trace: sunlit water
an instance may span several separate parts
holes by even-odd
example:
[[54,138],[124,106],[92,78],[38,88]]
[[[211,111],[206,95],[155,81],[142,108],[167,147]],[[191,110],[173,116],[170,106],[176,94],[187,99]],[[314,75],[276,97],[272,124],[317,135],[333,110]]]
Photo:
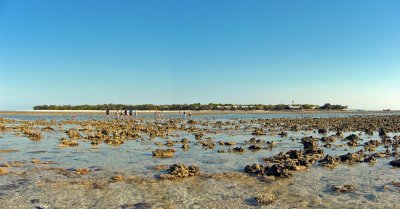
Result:
[[[327,136],[313,132],[289,132],[288,137],[269,135],[255,138],[270,141],[275,141],[279,144],[276,148],[240,154],[236,153],[218,153],[217,150],[225,150],[230,147],[218,145],[217,141],[236,141],[238,146],[247,147],[245,141],[253,137],[249,131],[237,130],[220,130],[204,136],[213,138],[217,145],[215,149],[206,149],[196,143],[193,135],[186,132],[174,132],[180,137],[168,137],[171,141],[189,138],[191,149],[184,151],[179,142],[173,146],[177,151],[174,158],[166,159],[153,158],[151,151],[157,148],[168,148],[164,146],[156,146],[156,142],[166,142],[163,138],[130,140],[119,146],[113,146],[102,144],[94,148],[89,142],[81,141],[79,147],[63,148],[58,147],[59,139],[66,136],[64,130],[74,126],[65,125],[61,131],[56,125],[54,131],[43,132],[45,138],[38,142],[31,141],[27,137],[15,136],[13,132],[0,133],[0,150],[13,149],[19,150],[18,152],[0,153],[0,162],[19,161],[27,162],[25,166],[9,169],[14,172],[0,177],[0,208],[119,208],[200,208],[240,208],[255,207],[278,208],[400,208],[400,189],[391,185],[391,181],[400,181],[400,169],[394,168],[387,163],[394,158],[381,158],[376,164],[359,163],[352,165],[341,165],[333,169],[326,168],[315,165],[307,170],[296,172],[293,178],[277,180],[271,183],[266,183],[244,173],[243,169],[247,164],[262,163],[262,157],[269,157],[293,149],[302,149],[303,145],[297,140],[291,141],[289,137],[300,138],[304,136]],[[153,170],[155,165],[175,163],[199,166],[202,173],[211,174],[229,173],[221,178],[208,176],[194,177],[172,181],[161,181],[156,178],[162,171]],[[337,114],[298,115],[294,114],[280,115],[252,115],[218,115],[196,116],[192,119],[213,121],[218,120],[228,120],[276,117],[338,117]],[[86,176],[69,177],[53,171],[35,169],[35,168],[89,168],[92,172]],[[71,119],[71,116],[15,115],[6,115],[1,117],[23,120],[45,119],[58,121]],[[277,202],[268,206],[257,206],[252,197],[265,193],[273,193],[277,198]],[[336,146],[341,142],[334,143],[335,149],[324,149],[325,153],[335,155],[358,151],[363,147]],[[331,185],[355,184],[357,191],[352,193],[339,193],[331,191]],[[109,178],[117,173],[134,177],[134,181],[110,183]],[[42,161],[53,161],[58,164],[42,165],[31,165],[31,159],[38,159]],[[103,116],[78,116],[78,120],[98,119],[103,120]],[[370,136],[361,135],[365,142],[371,139],[379,139],[377,135]],[[145,120],[150,121],[157,120],[149,114]],[[93,188],[93,182],[104,186]],[[353,116],[344,114],[340,117]],[[377,151],[383,151],[382,147]]]

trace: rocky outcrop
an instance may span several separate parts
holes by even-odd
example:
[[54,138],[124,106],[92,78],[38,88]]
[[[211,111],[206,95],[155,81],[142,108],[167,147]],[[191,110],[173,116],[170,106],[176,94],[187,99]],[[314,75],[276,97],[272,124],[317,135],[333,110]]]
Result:
[[160,175],[160,179],[167,180],[173,180],[181,178],[185,178],[191,176],[196,176],[200,175],[200,171],[199,167],[195,166],[186,166],[183,164],[173,164],[168,170],[168,174],[162,174]]
[[276,202],[276,197],[274,195],[270,194],[263,194],[258,196],[257,196],[254,198],[256,202],[260,205],[268,205],[272,204]]
[[362,154],[356,153],[348,153],[344,155],[341,155],[339,156],[342,163],[350,163],[363,162],[364,160],[364,158]]
[[174,149],[157,149],[154,151],[152,151],[153,156],[159,158],[170,158],[174,157],[175,151]]
[[328,167],[335,167],[340,164],[341,160],[341,158],[336,156],[334,156],[326,155],[324,158],[319,161],[319,163],[321,166]]
[[332,190],[335,191],[346,193],[351,192],[357,191],[356,190],[355,186],[350,184],[345,184],[347,185],[339,186],[332,186]]
[[72,147],[79,146],[79,143],[77,141],[73,140],[69,140],[65,138],[61,138],[63,139],[60,139],[60,145],[58,146],[65,147]]
[[261,128],[255,128],[251,134],[254,135],[258,136],[265,135],[266,135],[266,132]]
[[292,176],[295,171],[302,170],[314,164],[320,157],[323,151],[319,149],[308,149],[304,151],[300,150],[291,150],[285,153],[282,152],[272,157],[263,159],[266,163],[265,165],[255,164],[251,165],[247,165],[244,170],[247,173],[260,176],[271,176],[287,178]]

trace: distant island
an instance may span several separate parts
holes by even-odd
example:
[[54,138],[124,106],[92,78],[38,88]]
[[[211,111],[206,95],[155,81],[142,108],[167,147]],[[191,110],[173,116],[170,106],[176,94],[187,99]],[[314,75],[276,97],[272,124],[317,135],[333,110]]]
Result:
[[173,104],[161,105],[147,104],[135,105],[117,104],[81,105],[40,105],[32,107],[35,110],[108,110],[120,110],[124,109],[143,110],[173,111],[186,110],[192,110],[196,111],[205,110],[228,110],[232,111],[239,110],[245,111],[260,110],[270,111],[289,110],[297,110],[301,109],[308,110],[342,110],[347,109],[347,106],[339,105],[335,105],[328,103],[321,106],[317,105],[309,104],[293,104],[289,105],[285,104],[270,105],[260,104],[230,104],[212,103],[206,104],[195,103],[191,104]]

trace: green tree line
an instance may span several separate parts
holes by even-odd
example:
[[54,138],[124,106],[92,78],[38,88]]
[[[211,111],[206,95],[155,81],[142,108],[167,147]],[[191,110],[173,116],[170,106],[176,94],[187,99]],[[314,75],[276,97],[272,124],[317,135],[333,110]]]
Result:
[[309,104],[299,104],[295,105],[279,104],[275,105],[253,104],[249,105],[212,103],[206,104],[194,103],[192,104],[173,104],[163,105],[145,104],[137,105],[115,104],[108,104],[90,105],[86,104],[84,105],[40,105],[32,107],[35,110],[108,110],[106,109],[113,110],[131,109],[136,110],[157,110],[161,111],[170,110],[279,110],[302,109],[310,109],[333,110],[342,110],[347,108],[347,106],[338,105],[334,105],[327,103],[321,106]]

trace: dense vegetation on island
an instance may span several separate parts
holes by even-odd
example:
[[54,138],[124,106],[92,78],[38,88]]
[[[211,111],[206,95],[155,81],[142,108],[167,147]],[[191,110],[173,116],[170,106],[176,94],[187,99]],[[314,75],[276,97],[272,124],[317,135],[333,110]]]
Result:
[[213,103],[205,104],[195,103],[193,104],[181,104],[159,105],[147,104],[137,105],[115,104],[85,105],[40,105],[32,107],[35,110],[108,110],[106,109],[115,110],[129,109],[138,110],[158,110],[162,111],[169,110],[281,110],[302,109],[311,110],[309,109],[332,110],[342,110],[347,108],[347,106],[338,105],[334,105],[327,103],[321,106],[309,104],[299,104],[293,105],[279,104],[275,105],[253,104],[249,105],[233,104],[221,104]]

